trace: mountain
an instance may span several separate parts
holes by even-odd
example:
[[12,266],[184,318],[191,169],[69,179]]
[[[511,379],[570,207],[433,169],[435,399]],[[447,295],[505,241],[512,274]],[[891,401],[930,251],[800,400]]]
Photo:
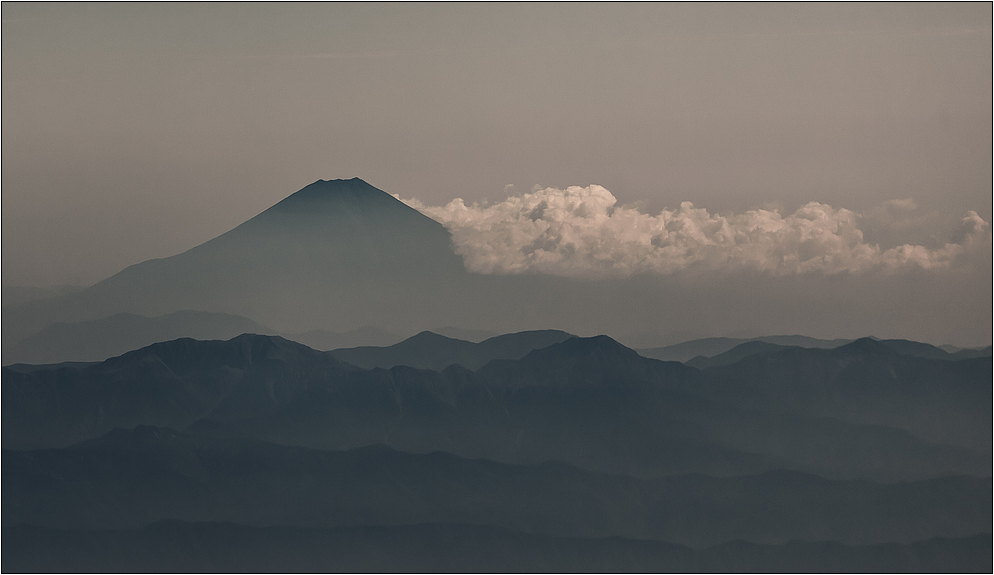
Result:
[[758,341],[750,341],[740,344],[725,352],[716,355],[712,357],[698,356],[686,362],[686,365],[702,370],[714,367],[734,364],[743,359],[750,356],[763,353],[770,353],[783,350],[789,348],[786,346],[765,342],[756,340]]
[[27,524],[41,527],[107,529],[135,528],[166,519],[185,521],[220,521],[252,526],[281,525],[316,527],[405,524],[413,522],[478,524],[549,536],[651,539],[698,547],[736,540],[779,545],[791,539],[836,541],[847,544],[907,543],[939,536],[964,537],[989,529],[992,518],[991,479],[952,477],[888,484],[859,481],[834,481],[801,473],[781,471],[734,477],[676,476],[646,479],[591,473],[564,464],[514,465],[467,459],[443,453],[411,454],[376,446],[338,453],[235,439],[215,440],[193,437],[163,428],[139,427],[133,430],[114,430],[103,437],[68,448],[23,452],[4,452],[3,526]]
[[[868,478],[890,481],[964,474],[990,476],[990,453],[930,443],[899,427],[844,421],[818,413],[786,409],[774,400],[762,404],[741,400],[717,379],[679,363],[647,359],[607,337],[573,338],[530,352],[518,360],[493,360],[475,372],[454,364],[439,372],[402,366],[364,370],[323,353],[275,336],[243,335],[226,342],[183,339],[153,345],[95,365],[44,370],[3,369],[3,447],[21,449],[65,446],[121,428],[149,425],[169,427],[206,437],[247,438],[274,443],[337,450],[380,444],[417,454],[441,450],[461,456],[521,464],[564,461],[587,470],[644,477],[681,473],[737,475],[789,468],[835,478]],[[982,431],[985,425],[967,385],[966,396],[940,404],[932,425]],[[902,356],[871,340],[867,341],[887,351],[904,377],[914,384],[916,362],[932,361]],[[878,419],[893,418],[895,405],[876,405]],[[963,370],[966,362],[934,362]],[[942,391],[952,399],[963,390]]]
[[334,372],[355,370],[328,355],[276,336],[243,335],[227,341],[202,341],[183,339],[154,344],[96,364],[35,371],[3,369],[3,446],[27,447],[42,446],[62,446],[98,436],[116,427],[130,428],[142,424],[183,428],[205,416],[224,399],[240,406],[262,401],[284,385],[304,388]]
[[62,369],[81,369],[99,364],[101,362],[60,362],[49,364],[33,364],[17,363],[8,365],[3,367],[13,373],[20,373],[27,374],[44,371],[56,371]]
[[[226,341],[183,338],[150,345],[98,363],[3,367],[0,401],[3,449],[2,568],[9,571],[292,570],[446,571],[455,570],[811,571],[976,570],[989,569],[992,513],[991,360],[919,357],[897,352],[892,343],[865,338],[832,349],[782,348],[750,341],[707,370],[648,358],[606,336],[572,337],[564,332],[513,333],[472,344],[428,332],[375,352],[448,363],[456,355],[487,363],[472,370],[456,362],[436,371],[403,365],[366,369],[276,335],[244,334]],[[902,342],[915,353],[934,352]]]
[[365,346],[332,350],[332,355],[341,360],[366,369],[379,368],[387,369],[400,365],[439,371],[450,365],[468,363],[465,358],[473,357],[477,344],[436,334],[429,331],[425,331],[391,346],[383,347]]
[[993,430],[990,410],[992,366],[988,358],[940,360],[901,354],[894,350],[892,343],[863,338],[834,349],[812,349],[796,348],[750,356],[734,364],[708,369],[706,379],[710,397],[750,409],[807,416],[829,417],[861,425],[879,425],[905,430],[931,442],[962,446],[990,453],[988,437]]
[[644,356],[665,361],[677,361],[686,362],[698,357],[710,358],[726,352],[742,344],[749,342],[759,342],[788,347],[823,348],[833,348],[850,342],[851,340],[839,339],[829,340],[793,335],[784,336],[766,336],[748,339],[719,337],[697,339],[662,347],[639,349],[639,353]]
[[991,346],[988,346],[980,348],[965,348],[949,345],[940,345],[939,348],[948,353],[958,358],[965,359],[977,357],[986,357],[991,355]]
[[287,326],[357,326],[393,322],[427,314],[445,320],[451,307],[459,308],[457,294],[469,288],[461,259],[451,251],[449,233],[443,226],[358,178],[348,180],[316,181],[230,231],[176,256],[138,263],[87,289],[52,300],[31,302],[4,309],[4,341],[15,342],[54,323],[93,320],[121,312],[155,316],[185,309],[197,309],[243,315],[288,332]]
[[490,338],[500,335],[489,330],[471,329],[466,329],[452,326],[441,327],[433,328],[429,331],[446,337],[478,343]]
[[851,342],[853,340],[836,338],[829,340],[797,335],[775,335],[773,336],[765,336],[754,338],[754,340],[789,347],[801,347],[813,349],[832,349]]
[[[765,352],[792,347],[799,347],[813,349],[832,349],[852,342],[854,340],[840,339],[828,340],[799,336],[764,336],[750,339],[732,338],[707,338],[692,340],[663,347],[641,349],[637,352],[645,357],[667,361],[681,361],[702,369],[727,364],[734,358],[740,359],[754,353]],[[954,360],[990,356],[990,348],[962,349],[949,346],[949,350],[919,342],[899,339],[880,340],[870,337],[898,353],[922,358]],[[726,355],[737,348],[733,354]]]
[[322,528],[292,527],[254,527],[214,522],[193,523],[167,520],[135,530],[66,530],[25,526],[4,529],[3,571],[8,572],[143,572],[151,567],[164,572],[465,572],[632,572],[722,573],[727,572],[811,573],[908,572],[985,572],[991,563],[991,536],[987,534],[961,538],[937,538],[905,544],[851,546],[833,542],[792,541],[781,545],[762,545],[736,541],[699,550],[666,542],[620,538],[574,538],[545,536],[480,525],[432,524]]
[[929,344],[907,340],[899,339],[890,339],[888,340],[877,340],[883,344],[895,351],[902,354],[917,357],[932,359],[948,360],[953,359],[961,359],[951,354],[940,348]]
[[81,291],[49,299],[4,306],[2,321],[3,347],[10,347],[53,324],[98,320],[123,312],[152,318],[187,309],[245,316],[285,334],[304,334],[312,344],[328,347],[327,339],[315,330],[345,333],[372,325],[393,333],[417,333],[430,326],[461,326],[476,338],[484,331],[516,331],[568,321],[577,325],[624,324],[653,307],[633,303],[655,301],[659,294],[621,281],[590,282],[546,275],[485,275],[468,272],[453,248],[451,234],[445,227],[383,191],[359,179],[316,181],[224,234],[175,256],[141,262]]
[[599,387],[608,385],[614,388],[691,389],[696,378],[696,371],[675,362],[664,362],[643,358],[637,353],[607,336],[598,336],[590,338],[572,337],[560,343],[530,352],[519,361],[494,361],[483,367],[480,374],[509,388],[533,387],[566,389],[572,391],[583,388]]
[[959,359],[989,358],[992,357],[992,346],[988,346],[984,348],[968,349],[963,349],[950,354]]
[[333,350],[332,355],[341,360],[366,369],[379,368],[387,369],[400,365],[440,371],[455,363],[471,370],[476,370],[495,359],[519,359],[532,350],[543,348],[568,339],[570,334],[557,330],[542,330],[507,334],[489,338],[479,343],[474,343],[444,336],[428,331],[423,332],[394,345],[386,347],[375,347],[369,346]]
[[308,346],[314,349],[326,351],[340,348],[362,346],[389,346],[399,342],[402,338],[394,333],[381,329],[367,326],[346,332],[333,332],[321,329],[311,330],[306,332],[281,334],[288,339]]
[[[622,278],[585,279],[537,274],[480,274],[467,271],[446,227],[359,178],[313,182],[233,229],[178,255],[138,263],[84,290],[51,298],[3,306],[2,323],[3,348],[8,348],[53,324],[91,321],[126,312],[152,318],[186,309],[244,316],[286,335],[322,330],[343,334],[370,325],[397,334],[414,334],[435,326],[459,326],[463,329],[504,333],[554,326],[572,333],[621,333],[666,326],[709,325],[731,331],[747,329],[779,330],[784,317],[778,308],[781,298],[802,293],[819,301],[819,315],[793,314],[791,320],[824,329],[843,329],[829,310],[840,308],[879,309],[881,301],[897,306],[919,298],[923,288],[912,288],[897,278],[856,275],[846,279],[846,290],[838,291],[811,275],[784,276],[772,283],[762,273],[730,284],[720,281],[721,272],[705,273],[689,287],[675,277],[643,274]],[[909,330],[904,314],[881,316],[868,313],[849,316],[844,329]],[[699,355],[712,356],[744,342],[736,340],[714,349],[697,349],[681,354],[646,354],[657,359],[686,361]],[[769,344],[810,346],[835,344],[768,339]],[[764,305],[757,304],[756,293],[763,293]],[[950,294],[950,285],[937,289]]]
[[3,354],[5,362],[41,363],[101,361],[153,343],[185,337],[205,340],[215,339],[226,340],[243,333],[275,333],[272,329],[262,326],[247,318],[236,315],[185,310],[151,318],[129,313],[120,313],[103,319],[74,323],[56,323],[4,350]]

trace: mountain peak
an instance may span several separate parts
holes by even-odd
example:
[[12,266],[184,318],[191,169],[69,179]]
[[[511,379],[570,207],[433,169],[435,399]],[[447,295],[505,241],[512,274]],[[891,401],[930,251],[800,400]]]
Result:
[[251,334],[243,334],[226,341],[215,340],[207,341],[184,338],[153,344],[107,360],[100,365],[102,370],[133,368],[147,362],[158,363],[176,374],[184,374],[197,369],[219,369],[226,366],[237,369],[245,369],[254,364],[271,363],[292,363],[306,357],[328,365],[339,365],[338,360],[303,345],[278,336]]
[[301,191],[314,187],[318,187],[326,190],[347,189],[351,188],[358,189],[366,189],[370,190],[381,191],[365,181],[358,177],[354,177],[347,179],[331,179],[329,180],[319,179],[305,187]]
[[263,213],[306,212],[336,210],[344,210],[349,211],[375,204],[391,205],[409,209],[400,201],[383,191],[357,177],[351,179],[317,180],[282,200]]
[[[358,178],[344,180],[319,180],[308,185],[225,234],[190,251],[210,253],[208,257],[228,261],[234,259],[239,267],[277,270],[275,277],[285,285],[331,286],[356,283],[356,277],[421,277],[464,272],[462,259],[451,250],[451,234],[444,226],[385,192]],[[260,280],[254,277],[236,279],[237,286],[257,285]],[[273,278],[263,278],[267,284]]]
[[[392,195],[358,178],[350,179],[318,180],[295,192],[218,239],[231,235],[237,236],[262,234],[268,236],[309,235],[308,241],[332,241],[335,252],[347,245],[375,243],[384,243],[379,248],[392,250],[428,242],[448,257],[450,252],[450,234],[442,225],[407,205]],[[317,235],[327,239],[318,240]]]
[[697,370],[674,362],[668,363],[642,357],[636,352],[605,335],[590,337],[570,337],[564,341],[531,352],[518,362],[492,361],[479,371],[483,376],[513,387],[524,385],[534,385],[554,387],[573,386],[588,387],[641,385],[642,384],[663,385],[672,378],[688,377]]
[[871,337],[863,337],[845,345],[837,347],[833,351],[839,354],[873,354],[892,355],[897,353],[889,346]]
[[640,358],[638,354],[605,334],[591,337],[570,337],[566,340],[543,349],[534,351],[530,355],[556,357],[616,357],[629,359]]
[[461,305],[476,282],[466,271],[462,258],[452,250],[452,235],[443,225],[359,178],[315,181],[227,232],[175,256],[138,263],[103,281],[54,304],[26,308],[16,321],[19,341],[56,322],[96,319],[124,311],[152,317],[184,309],[223,311],[302,331],[325,325],[359,325],[377,323],[424,325],[412,318],[433,317],[449,324],[449,317],[462,317]]

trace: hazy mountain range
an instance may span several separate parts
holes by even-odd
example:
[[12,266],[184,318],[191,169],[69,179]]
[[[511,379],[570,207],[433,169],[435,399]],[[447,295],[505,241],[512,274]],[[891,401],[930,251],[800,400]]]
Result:
[[193,523],[170,520],[155,523],[139,530],[63,530],[23,526],[11,530],[10,544],[23,552],[4,560],[11,571],[34,570],[48,572],[90,571],[137,572],[154,565],[163,571],[314,572],[493,572],[785,572],[985,572],[991,561],[991,537],[982,535],[965,538],[935,538],[906,545],[893,543],[852,547],[835,542],[792,541],[782,545],[761,545],[737,540],[701,550],[664,542],[613,537],[592,539],[543,536],[481,525],[447,524],[323,528],[277,527],[260,528],[224,523]]
[[[282,335],[324,332],[343,334],[370,327],[401,335],[397,340],[337,341],[329,348],[394,344],[405,335],[452,325],[449,336],[478,341],[501,333],[552,328],[580,334],[608,333],[620,337],[648,328],[661,329],[676,322],[704,329],[710,324],[731,322],[755,328],[777,311],[736,304],[736,293],[718,293],[723,284],[705,280],[689,292],[674,279],[637,276],[628,279],[580,280],[544,275],[484,275],[467,272],[460,257],[453,252],[451,233],[439,223],[359,179],[317,181],[224,234],[180,254],[136,264],[88,288],[70,292],[53,290],[42,300],[5,290],[3,321],[3,348],[17,360],[16,345],[50,326],[100,320],[125,312],[153,319],[184,310],[239,315]],[[659,352],[664,359],[688,360],[699,355],[714,356],[745,340],[725,341],[720,345],[676,353]],[[783,278],[783,290],[827,290],[823,281],[807,286],[808,278]],[[640,348],[658,347],[662,337],[628,337]],[[898,285],[891,295],[894,306],[900,301],[904,288]],[[838,294],[829,290],[824,294],[827,307]],[[781,345],[795,345],[788,341],[768,340]],[[45,361],[80,360],[76,358],[49,359]]]
[[613,318],[620,327],[656,294],[637,279],[625,284],[536,276],[488,276],[466,273],[443,227],[359,179],[315,183],[224,235],[177,256],[141,263],[84,290],[22,297],[4,305],[2,390],[3,498],[3,571],[460,570],[807,571],[988,570],[991,562],[992,483],[991,350],[942,347],[902,339],[820,339],[808,337],[708,338],[635,350],[606,335],[577,338],[575,328],[492,331],[478,327],[544,323],[558,317]]
[[[236,565],[227,554],[268,528],[276,542],[304,528],[308,538],[360,538],[370,553],[387,553],[394,565],[422,565],[423,554],[399,551],[416,539],[436,549],[446,525],[479,525],[491,530],[465,532],[471,549],[487,549],[503,540],[512,559],[570,565],[546,555],[580,540],[594,541],[593,557],[612,557],[622,549],[641,549],[650,565],[711,565],[717,555],[730,566],[812,565],[812,552],[859,571],[887,558],[894,565],[975,565],[987,560],[991,514],[991,359],[934,359],[899,353],[884,343],[865,338],[833,349],[773,348],[764,343],[735,363],[703,369],[646,358],[607,337],[579,338],[555,331],[509,334],[474,344],[425,332],[393,346],[320,352],[276,336],[243,335],[227,341],[177,340],[156,344],[98,363],[42,369],[3,368],[4,541],[43,533],[46,541],[4,551],[6,565],[53,566],[45,548],[99,566],[132,564],[139,549],[182,546],[187,533],[237,534],[194,565]],[[118,550],[99,559],[80,547],[82,541],[115,541]],[[307,542],[303,564],[346,565],[360,556],[337,563]],[[405,531],[368,531],[369,527],[430,524],[424,537]],[[453,564],[501,565],[501,561],[467,554]],[[405,366],[405,357],[447,366],[439,371]],[[348,354],[382,366],[359,367],[341,360]],[[929,555],[941,540],[956,560]],[[900,560],[874,546],[904,545]]]
[[545,330],[502,335],[490,338],[478,343],[474,343],[448,337],[428,331],[423,332],[394,345],[386,347],[365,346],[331,351],[333,356],[343,361],[366,369],[379,368],[388,369],[400,365],[440,371],[454,363],[475,371],[493,360],[504,359],[519,359],[533,350],[543,348],[570,338],[570,334],[556,330]]
[[130,313],[120,313],[102,319],[73,323],[56,323],[4,350],[4,361],[30,363],[54,363],[68,361],[98,361],[158,342],[185,337],[201,339],[227,339],[243,333],[275,333],[271,329],[260,325],[247,318],[228,314],[187,311],[180,311],[153,318],[149,318]]
[[[245,335],[226,342],[183,339],[151,346],[98,364],[31,371],[4,370],[3,446],[17,449],[67,446],[121,428],[155,425],[220,437],[239,437],[325,449],[345,449],[381,443],[410,452],[448,451],[457,455],[517,463],[562,460],[593,471],[646,475],[698,472],[732,474],[784,468],[837,477],[870,477],[890,480],[965,473],[989,477],[991,420],[985,402],[990,395],[988,358],[947,361],[903,356],[872,340],[861,340],[834,350],[789,349],[701,372],[678,363],[646,359],[606,337],[568,339],[512,360],[495,359],[475,371],[453,363],[440,372],[402,366],[364,370],[336,359],[335,352],[319,352],[278,337]],[[528,333],[515,335],[519,341],[535,338]],[[922,422],[922,411],[934,414]]]

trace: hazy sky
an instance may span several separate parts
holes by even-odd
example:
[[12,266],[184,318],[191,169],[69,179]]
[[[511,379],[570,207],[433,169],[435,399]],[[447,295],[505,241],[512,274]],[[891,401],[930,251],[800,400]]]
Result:
[[963,245],[962,221],[972,209],[986,223],[992,216],[992,4],[494,4],[4,4],[2,8],[3,75],[2,248],[4,285],[90,284],[142,260],[176,254],[228,230],[314,180],[357,176],[388,192],[440,208],[454,199],[499,201],[540,189],[599,186],[647,216],[680,209],[682,203],[735,219],[753,209],[788,217],[810,202],[819,202],[835,218],[843,209],[855,214],[867,243],[879,243],[880,253],[910,241],[939,258],[946,244]]

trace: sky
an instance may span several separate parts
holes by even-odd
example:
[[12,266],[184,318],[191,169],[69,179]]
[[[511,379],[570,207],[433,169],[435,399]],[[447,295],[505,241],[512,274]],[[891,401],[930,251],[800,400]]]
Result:
[[[136,262],[176,254],[221,234],[317,179],[360,177],[446,224],[470,270],[486,273],[544,273],[580,277],[683,273],[688,267],[758,271],[774,276],[820,273],[941,273],[989,258],[992,205],[992,9],[990,4],[752,4],[121,4],[4,3],[2,9],[2,280],[4,286],[92,284]],[[990,274],[977,288],[990,300]]]

